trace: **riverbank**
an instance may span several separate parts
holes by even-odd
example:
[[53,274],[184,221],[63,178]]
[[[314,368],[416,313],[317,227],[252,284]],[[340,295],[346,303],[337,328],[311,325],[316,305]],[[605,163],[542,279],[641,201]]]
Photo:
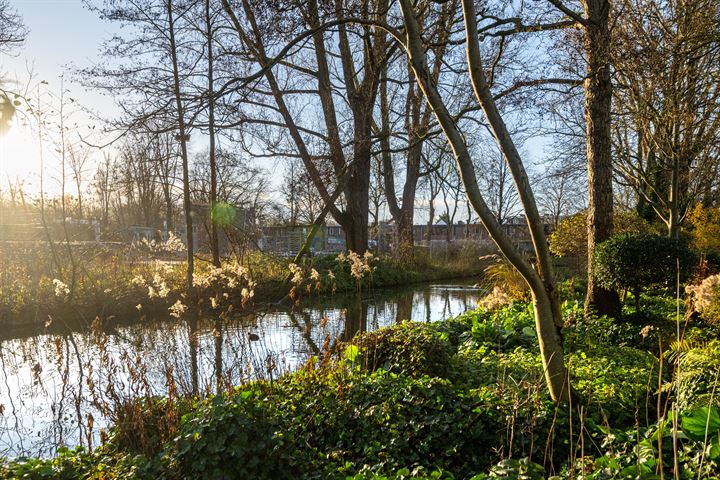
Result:
[[[104,319],[115,317],[129,318],[164,317],[172,313],[168,310],[180,301],[185,307],[203,311],[217,310],[220,304],[249,308],[253,305],[280,301],[293,291],[295,301],[305,294],[319,295],[373,288],[386,288],[447,279],[478,277],[482,270],[481,252],[467,249],[435,257],[418,252],[412,262],[401,262],[388,257],[373,258],[368,265],[370,269],[360,279],[353,276],[353,264],[347,259],[340,261],[334,256],[317,257],[306,260],[300,267],[299,276],[290,274],[290,261],[254,252],[245,255],[242,259],[225,262],[219,274],[206,259],[200,258],[196,261],[197,290],[195,301],[185,297],[185,262],[172,255],[137,250],[133,248],[113,248],[105,246],[82,246],[73,251],[72,262],[67,254],[60,269],[43,245],[30,244],[0,251],[0,258],[5,267],[0,274],[0,325],[10,328],[40,327],[54,323],[89,325],[97,317]],[[225,285],[204,285],[201,279],[224,274]],[[236,282],[228,281],[228,275],[235,278]]]
[[[688,324],[684,355],[656,356],[657,346],[669,346],[675,327],[671,311],[649,311],[644,318],[654,326],[582,317],[579,304],[564,304],[566,360],[583,404],[573,406],[552,404],[546,391],[530,306],[518,303],[494,311],[478,310],[446,321],[429,324],[408,322],[361,335],[352,342],[316,357],[295,373],[273,380],[251,382],[206,399],[189,398],[176,395],[123,402],[114,407],[116,421],[101,446],[90,453],[82,450],[64,451],[52,460],[25,459],[4,464],[0,469],[3,478],[164,478],[168,479],[301,478],[377,479],[424,478],[577,478],[655,478],[661,470],[670,479],[677,460],[679,478],[716,478],[720,439],[718,433],[720,413],[711,395],[718,380],[712,381],[717,365],[717,339],[704,344],[700,340],[717,336],[701,324]],[[682,378],[672,375],[673,368],[685,372]]]

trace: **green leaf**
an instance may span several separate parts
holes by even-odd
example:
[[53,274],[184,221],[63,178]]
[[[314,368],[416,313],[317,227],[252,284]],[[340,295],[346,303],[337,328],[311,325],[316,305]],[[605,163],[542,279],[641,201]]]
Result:
[[355,362],[356,359],[360,352],[358,347],[354,345],[349,345],[345,350],[344,355],[346,359],[350,362]]
[[714,407],[700,407],[683,414],[681,422],[681,427],[688,437],[697,441],[703,441],[706,437],[709,439],[717,437],[720,430],[720,411]]

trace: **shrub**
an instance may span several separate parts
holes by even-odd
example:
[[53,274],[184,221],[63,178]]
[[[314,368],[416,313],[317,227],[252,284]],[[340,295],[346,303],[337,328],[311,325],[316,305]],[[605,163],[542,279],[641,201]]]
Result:
[[[530,289],[522,275],[509,262],[499,255],[490,255],[482,258],[494,261],[484,269],[484,273],[485,279],[493,289],[492,293],[485,299],[485,305],[489,308],[493,308],[509,304],[511,300],[519,300],[528,301],[530,298]],[[507,302],[500,300],[503,296],[508,300]]]
[[[587,211],[582,211],[561,221],[554,232],[550,236],[549,240],[551,252],[555,255],[562,257],[569,256],[576,256],[582,259],[587,258]],[[654,228],[650,223],[638,216],[634,211],[617,212],[613,217],[614,226],[613,233],[617,234],[634,233],[653,232]]]
[[651,354],[634,348],[613,346],[591,348],[586,351],[572,353],[567,356],[568,367],[572,373],[573,385],[581,395],[588,406],[591,414],[597,411],[601,420],[611,419],[614,425],[632,424],[636,416],[644,421],[650,420],[653,414],[653,402],[647,402],[653,395],[657,378],[657,359]]
[[197,409],[183,418],[172,454],[179,478],[280,478],[284,473],[291,471],[289,458],[282,448],[282,434],[273,405],[263,401],[262,396],[250,390],[229,397],[217,396],[204,403]]
[[644,289],[655,287],[671,287],[675,282],[678,265],[681,283],[688,279],[697,258],[689,249],[686,243],[658,235],[644,234],[624,234],[615,236],[597,246],[595,253],[595,274],[598,284],[607,289],[631,291],[635,296],[637,306],[640,294]]
[[696,339],[688,339],[672,343],[667,354],[669,359],[677,367],[671,383],[665,386],[665,390],[672,390],[675,394],[678,404],[682,408],[707,405],[711,403],[716,405],[720,404],[720,395],[715,391],[719,380],[720,364],[720,341],[714,339],[707,341]]
[[[720,427],[720,415],[716,408],[700,408],[680,413],[676,431],[673,427],[673,417],[665,418],[649,426],[637,425],[626,430],[621,430],[602,428],[602,435],[595,434],[596,438],[594,442],[606,450],[605,454],[594,459],[589,455],[572,465],[573,469],[561,478],[584,478],[590,480],[623,479],[655,479],[668,478],[691,479],[697,478],[717,480],[720,461],[720,451],[717,432]],[[672,448],[677,444],[677,449]]]
[[369,332],[355,339],[354,343],[359,349],[359,357],[355,361],[370,371],[374,371],[380,368],[397,373],[403,373],[412,377],[427,375],[441,377],[446,377],[449,373],[450,359],[453,353],[453,349],[449,342],[439,333],[433,325],[404,322],[392,327]]

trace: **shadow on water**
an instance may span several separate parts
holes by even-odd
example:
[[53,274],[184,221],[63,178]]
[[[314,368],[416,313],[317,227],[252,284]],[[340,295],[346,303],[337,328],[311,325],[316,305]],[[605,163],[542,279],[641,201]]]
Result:
[[465,282],[440,285],[416,285],[407,288],[359,292],[303,299],[302,305],[271,305],[225,318],[187,315],[181,320],[116,319],[112,322],[83,328],[53,325],[51,330],[32,333],[0,332],[0,455],[16,456],[26,454],[45,456],[53,455],[61,445],[97,445],[100,431],[113,419],[113,406],[141,396],[167,395],[171,389],[178,394],[209,394],[259,378],[273,378],[293,370],[314,355],[319,356],[332,349],[338,341],[347,341],[360,332],[388,326],[407,319],[430,322],[457,315],[474,308],[482,293]]

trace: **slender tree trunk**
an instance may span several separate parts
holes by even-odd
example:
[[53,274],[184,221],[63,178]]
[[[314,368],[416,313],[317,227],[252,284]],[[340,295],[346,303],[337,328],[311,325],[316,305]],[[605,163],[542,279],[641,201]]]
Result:
[[597,245],[611,236],[613,228],[613,208],[611,118],[612,85],[610,65],[610,41],[609,20],[610,4],[608,0],[583,0],[586,17],[585,47],[587,60],[587,77],[584,83],[587,157],[588,173],[588,285],[585,306],[586,314],[590,312],[617,318],[621,314],[620,300],[617,292],[601,288],[594,280],[594,253]]
[[217,177],[216,154],[215,113],[214,77],[213,40],[213,29],[210,6],[211,0],[205,0],[205,7],[208,71],[207,70],[208,120],[209,148],[210,186],[210,199],[209,204],[210,212],[210,246],[212,257],[213,266],[220,267],[220,257],[217,225],[214,216],[217,200]]
[[670,194],[669,199],[670,207],[668,226],[668,234],[671,239],[679,240],[680,226],[680,216],[679,212],[680,208],[679,202],[680,192],[680,162],[677,155],[673,155],[671,177]]
[[405,29],[408,58],[428,102],[431,106],[453,151],[468,198],[491,236],[510,263],[519,271],[530,287],[532,293],[537,332],[547,385],[552,398],[557,401],[567,401],[572,397],[568,373],[564,365],[562,344],[558,329],[561,319],[548,247],[533,195],[523,165],[500,115],[485,79],[479,47],[477,26],[473,0],[462,0],[467,42],[468,66],[476,95],[513,175],[525,212],[539,266],[537,271],[526,261],[501,228],[480,192],[472,160],[463,136],[449,112],[430,76],[418,24],[411,6],[411,0],[400,0]]
[[184,108],[181,95],[181,87],[177,52],[173,6],[173,0],[167,0],[168,28],[168,33],[170,44],[170,55],[172,64],[174,84],[174,93],[178,126],[178,138],[181,148],[183,195],[183,203],[185,216],[187,251],[186,288],[189,297],[192,298],[193,288],[194,262],[193,228],[192,209],[190,191],[188,156],[187,143],[189,139],[186,128],[184,116]]
[[356,112],[355,119],[355,134],[353,163],[350,167],[350,180],[345,187],[346,213],[340,217],[339,222],[345,231],[346,249],[360,253],[365,252],[368,248],[369,233],[368,228],[369,204],[369,193],[371,166],[370,126],[371,118],[359,118]]
[[74,295],[76,279],[76,273],[77,267],[73,253],[69,233],[67,227],[66,196],[66,141],[65,137],[66,131],[65,127],[64,104],[65,93],[64,86],[64,76],[61,76],[60,87],[61,91],[59,100],[60,104],[59,109],[60,124],[61,158],[61,201],[62,223],[65,241],[67,255],[71,265],[70,286],[70,299]]
[[428,219],[427,227],[428,227],[426,238],[429,243],[432,239],[432,234],[433,224],[435,213],[434,203],[437,193],[434,188],[432,182],[432,178],[429,178],[430,190],[429,206]]

